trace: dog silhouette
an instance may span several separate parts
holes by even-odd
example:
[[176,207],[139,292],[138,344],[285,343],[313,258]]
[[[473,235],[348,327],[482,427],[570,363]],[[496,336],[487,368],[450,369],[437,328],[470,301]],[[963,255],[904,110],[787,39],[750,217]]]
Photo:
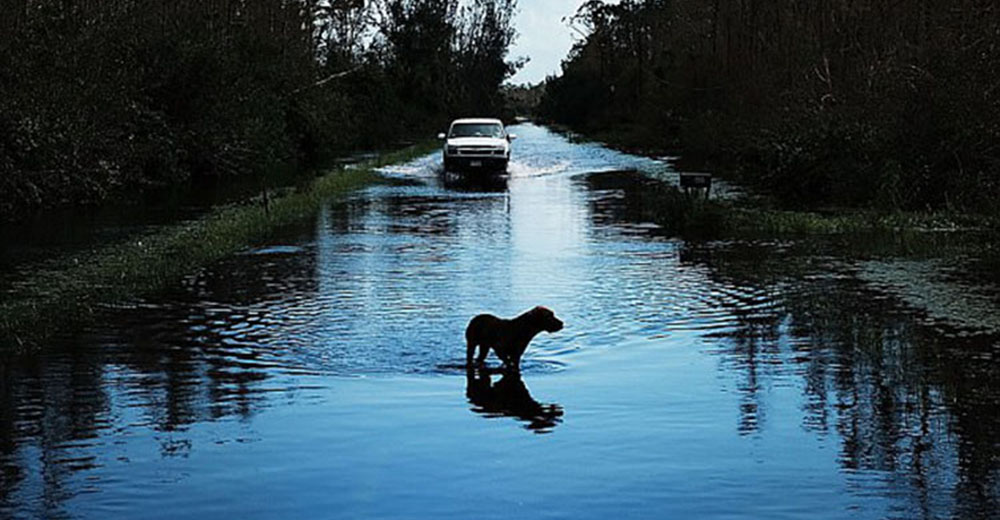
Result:
[[563,329],[564,323],[556,317],[552,311],[546,307],[538,306],[512,319],[504,319],[488,314],[480,314],[471,320],[465,332],[467,347],[466,366],[472,367],[476,347],[479,346],[479,353],[475,360],[475,366],[482,366],[491,348],[503,362],[505,369],[516,372],[520,371],[520,360],[528,345],[535,336],[543,331],[551,333]]

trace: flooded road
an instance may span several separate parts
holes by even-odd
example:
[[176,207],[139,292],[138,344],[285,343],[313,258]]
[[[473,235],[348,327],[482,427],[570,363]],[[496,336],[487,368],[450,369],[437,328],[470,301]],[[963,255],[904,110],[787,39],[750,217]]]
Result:
[[[901,256],[888,238],[875,240],[877,247],[847,246],[841,238],[684,242],[637,218],[637,195],[651,182],[674,178],[666,163],[571,141],[540,126],[520,125],[509,178],[472,184],[441,175],[439,154],[385,170],[394,184],[374,187],[324,209],[314,221],[287,231],[280,240],[203,269],[160,297],[104,312],[100,322],[36,355],[4,360],[0,382],[0,517],[47,518],[996,518],[1000,507],[1000,326],[996,290],[961,278],[961,261],[928,254]],[[561,332],[538,335],[526,353],[521,377],[465,373],[463,331],[471,316],[485,311],[510,317],[536,305],[550,306],[567,325]]]

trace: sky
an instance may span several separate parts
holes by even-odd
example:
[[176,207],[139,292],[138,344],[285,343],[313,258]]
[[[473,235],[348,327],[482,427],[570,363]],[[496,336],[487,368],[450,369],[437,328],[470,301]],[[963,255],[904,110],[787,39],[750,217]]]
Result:
[[561,19],[573,15],[584,0],[519,0],[519,13],[516,19],[516,25],[519,35],[510,53],[511,58],[525,56],[532,60],[509,81],[514,84],[527,83],[536,83],[544,79],[548,75],[559,72],[561,62],[566,56],[574,41],[572,30]]

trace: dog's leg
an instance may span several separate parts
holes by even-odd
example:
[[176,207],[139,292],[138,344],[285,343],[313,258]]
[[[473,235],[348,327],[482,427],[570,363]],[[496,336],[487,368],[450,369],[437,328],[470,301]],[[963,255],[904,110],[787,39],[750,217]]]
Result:
[[520,372],[520,368],[521,354],[513,353],[510,359],[510,371],[515,374]]
[[516,362],[513,355],[509,352],[505,351],[502,355],[498,351],[498,358],[499,356],[503,363],[503,367],[505,371],[511,371]]
[[483,366],[488,355],[490,350],[490,346],[484,342],[479,345],[479,355],[477,356],[476,363],[479,366]]
[[504,370],[507,372],[515,373],[519,372],[519,364],[521,355],[523,352],[522,347],[519,341],[510,341],[505,346],[504,352],[501,356],[498,352],[504,363]]
[[476,346],[476,342],[471,338],[467,336],[467,348],[466,367],[472,367],[473,356],[475,351]]

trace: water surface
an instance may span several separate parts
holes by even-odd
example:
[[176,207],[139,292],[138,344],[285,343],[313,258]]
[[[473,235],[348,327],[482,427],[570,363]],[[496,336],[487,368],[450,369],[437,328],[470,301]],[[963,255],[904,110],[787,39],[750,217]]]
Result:
[[[684,242],[637,218],[638,194],[652,182],[674,182],[669,164],[570,141],[539,126],[521,125],[510,177],[474,183],[442,175],[437,154],[385,172],[401,182],[367,189],[269,244],[211,265],[155,298],[107,310],[93,327],[57,341],[45,353],[3,360],[0,382],[0,516],[18,518],[309,518],[996,518],[1000,503],[1000,378],[996,289],[964,276],[963,258],[901,255],[882,237],[877,248],[851,246],[841,237]],[[539,303],[552,307],[567,326],[556,334],[538,336],[527,352],[521,377],[463,370],[465,323],[480,311],[511,317]]]

